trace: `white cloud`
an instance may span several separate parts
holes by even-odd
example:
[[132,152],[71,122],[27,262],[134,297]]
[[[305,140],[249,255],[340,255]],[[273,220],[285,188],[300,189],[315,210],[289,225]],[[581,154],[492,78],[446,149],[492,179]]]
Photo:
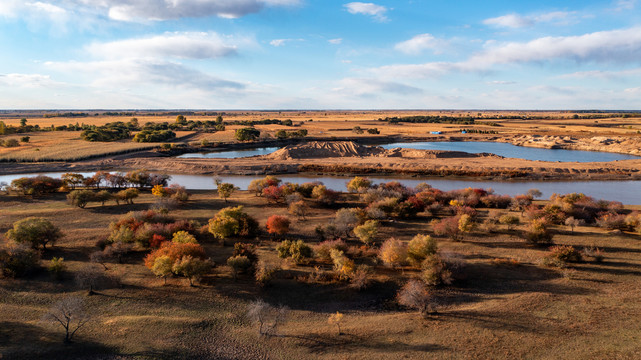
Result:
[[503,64],[513,64],[537,62],[547,62],[559,60],[582,62],[615,63],[636,63],[641,56],[641,27],[627,29],[597,32],[578,36],[556,37],[543,37],[524,43],[515,42],[493,45],[488,49],[461,62],[434,62],[422,64],[392,65],[372,69],[372,71],[380,76],[426,77],[442,75],[451,72],[483,72],[491,70],[494,65]]
[[396,44],[395,49],[404,53],[409,54],[419,54],[425,50],[431,50],[435,53],[440,53],[448,44],[446,40],[438,39],[430,34],[426,33],[417,35],[410,39]]
[[615,71],[608,71],[596,70],[576,72],[559,76],[559,78],[574,78],[583,79],[587,78],[614,79],[618,79],[625,78],[633,76],[641,76],[641,68],[632,69]]
[[335,38],[337,39],[332,39],[328,40],[329,43],[334,45],[338,45],[342,43],[343,39],[341,38]]
[[365,96],[374,96],[383,93],[388,93],[400,95],[410,95],[423,93],[421,89],[412,86],[390,81],[382,81],[377,79],[359,78],[345,78],[340,81],[338,87],[331,89],[335,92],[344,93],[348,95]]
[[56,82],[51,79],[49,75],[33,74],[23,74],[14,73],[8,74],[0,75],[0,85],[13,87],[30,88],[35,88],[50,87],[58,85],[61,85],[61,83]]
[[515,84],[517,83],[513,81],[509,81],[495,80],[496,81],[491,81],[486,84],[493,85],[510,85]]
[[344,5],[348,12],[352,14],[361,14],[371,16],[378,21],[386,21],[388,20],[385,14],[388,10],[386,7],[372,3],[352,2]]
[[618,0],[617,2],[616,0],[616,5],[615,10],[618,11],[631,10],[635,8],[636,6],[637,0]]
[[287,41],[288,42],[293,40],[291,39],[275,39],[271,41],[270,40],[270,45],[277,47],[280,47],[285,45]]
[[519,28],[533,25],[533,22],[531,20],[517,14],[509,14],[503,16],[487,19],[483,21],[484,24],[489,25],[500,27]]
[[545,23],[566,24],[570,22],[574,12],[564,12],[558,11],[556,12],[551,12],[535,15],[524,16],[517,14],[509,14],[493,18],[490,18],[483,21],[483,24],[497,27],[514,28],[520,28],[533,26],[539,23]]
[[161,35],[143,38],[122,40],[105,43],[95,43],[88,46],[87,51],[92,55],[108,59],[117,58],[168,57],[195,59],[208,59],[234,55],[238,53],[236,45],[231,45],[219,35],[215,33],[187,32],[189,33],[168,33]]
[[76,14],[80,17],[106,15],[112,20],[136,22],[172,20],[173,19],[206,17],[215,16],[225,18],[236,18],[261,11],[266,7],[296,6],[300,4],[301,0],[138,0],[134,1],[120,0],[55,0],[31,2],[12,0],[0,0],[0,16],[10,17],[23,16],[31,16],[33,12],[46,13],[60,17],[63,12]]
[[120,60],[111,60],[87,62],[48,62],[44,64],[52,69],[76,75],[85,75],[89,77],[92,85],[96,87],[119,88],[127,88],[133,86],[160,86],[196,89],[204,91],[217,91],[222,89],[228,91],[242,90],[246,84],[219,78],[197,70],[190,68],[178,63],[160,60],[142,59],[122,59]]
[[225,18],[238,18],[249,14],[258,12],[266,6],[290,6],[299,4],[300,0],[138,0],[134,2],[119,0],[103,0],[102,4],[108,8],[109,17],[115,20],[126,21],[138,21],[142,20],[151,21],[158,21],[183,18],[191,18],[215,16]]

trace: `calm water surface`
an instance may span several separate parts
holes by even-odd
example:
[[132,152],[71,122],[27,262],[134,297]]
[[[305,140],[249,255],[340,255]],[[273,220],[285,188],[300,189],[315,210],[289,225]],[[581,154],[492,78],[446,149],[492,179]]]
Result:
[[249,157],[259,155],[265,155],[269,154],[281,148],[279,147],[264,147],[262,148],[248,149],[228,151],[211,152],[197,153],[192,153],[184,154],[177,157],[180,158],[225,158],[223,159],[240,158]]
[[[631,159],[639,159],[639,156],[613,153],[590,151],[569,150],[555,149],[544,149],[518,146],[506,143],[488,142],[407,142],[405,143],[394,143],[381,146],[386,149],[403,148],[426,150],[434,150],[457,151],[472,153],[491,153],[505,157],[531,160],[573,162],[602,162]],[[279,147],[265,147],[261,148],[240,150],[184,154],[177,157],[182,158],[223,158],[228,159],[249,157],[259,155],[267,155],[281,148]]]
[[[481,188],[493,188],[497,194],[515,195],[524,193],[533,188],[539,189],[543,194],[543,198],[547,198],[554,193],[564,194],[575,192],[581,192],[598,199],[617,201],[627,204],[641,205],[641,181],[550,181],[490,181],[456,180],[437,178],[400,178],[389,176],[391,177],[367,177],[375,183],[387,182],[396,180],[409,187],[413,187],[422,182],[426,182],[436,188],[446,191],[470,187]],[[322,181],[328,188],[338,191],[346,191],[346,184],[352,177],[281,175],[280,177],[284,182],[305,183],[303,182]],[[183,175],[173,174],[170,182],[184,186],[189,189],[198,190],[209,190],[215,188],[212,175]],[[254,176],[224,175],[219,177],[225,182],[231,182],[245,191],[252,180],[265,177],[263,176]],[[14,179],[25,176],[34,176],[38,174],[23,174],[21,175],[0,175],[0,183],[5,182],[9,183]],[[54,177],[60,177],[63,173],[43,173],[43,175]],[[94,173],[89,172],[82,175],[90,176]]]
[[509,143],[489,142],[410,142],[408,143],[394,143],[381,146],[386,149],[401,148],[406,148],[422,150],[432,150],[461,151],[471,153],[491,153],[505,157],[531,160],[573,162],[602,162],[631,159],[637,159],[641,158],[638,156],[605,152],[553,149],[545,149],[517,146]]

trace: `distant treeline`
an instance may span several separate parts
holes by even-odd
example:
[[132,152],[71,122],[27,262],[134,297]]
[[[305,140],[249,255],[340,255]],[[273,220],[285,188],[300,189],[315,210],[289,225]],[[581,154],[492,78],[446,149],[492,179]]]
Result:
[[436,123],[457,124],[461,124],[470,125],[474,124],[475,119],[471,117],[459,117],[437,116],[408,116],[406,117],[393,117],[379,118],[378,121],[385,121],[391,123]]
[[283,120],[275,119],[265,119],[261,120],[252,120],[232,121],[228,121],[225,123],[232,125],[254,126],[257,125],[269,125],[273,124],[287,126],[294,126],[293,121],[290,119]]

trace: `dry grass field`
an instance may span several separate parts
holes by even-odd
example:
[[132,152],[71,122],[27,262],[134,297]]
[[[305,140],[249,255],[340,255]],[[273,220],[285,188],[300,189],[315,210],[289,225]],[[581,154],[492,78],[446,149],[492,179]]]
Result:
[[[503,230],[489,236],[478,230],[457,243],[439,237],[438,246],[444,252],[458,252],[466,262],[464,279],[435,290],[443,304],[438,314],[424,318],[415,311],[398,308],[394,294],[406,280],[419,274],[410,268],[392,269],[375,263],[375,285],[361,292],[349,288],[346,284],[310,284],[296,280],[314,271],[314,264],[298,266],[277,258],[274,238],[264,234],[256,241],[262,260],[283,267],[273,285],[262,289],[247,274],[234,281],[225,261],[233,249],[208,240],[202,244],[217,266],[197,287],[189,287],[185,278],[171,278],[166,286],[142,264],[143,252],[132,252],[119,263],[109,263],[107,273],[119,278],[120,285],[100,288],[94,297],[75,286],[72,275],[88,262],[89,253],[95,250],[96,241],[107,237],[109,223],[128,211],[147,209],[156,199],[147,192],[132,205],[89,205],[85,210],[66,205],[63,193],[37,199],[0,195],[0,232],[4,233],[14,221],[30,216],[45,216],[63,229],[65,237],[43,255],[43,264],[53,257],[63,257],[69,268],[62,280],[54,280],[45,270],[28,279],[0,279],[0,359],[51,359],[62,358],[141,359],[195,358],[249,359],[367,359],[397,358],[474,359],[515,358],[569,359],[603,358],[633,359],[641,357],[641,288],[638,281],[641,274],[641,236],[630,233],[613,234],[594,227],[578,227],[572,235],[567,227],[555,227],[554,243],[602,248],[606,254],[603,263],[586,261],[561,270],[540,265],[548,249],[529,245],[514,232]],[[182,208],[171,212],[177,219],[195,219],[204,224],[221,208],[240,204],[264,226],[268,215],[288,213],[284,205],[273,205],[246,192],[236,192],[227,205],[212,192],[200,191]],[[95,316],[72,345],[63,345],[61,329],[39,321],[51,303],[70,294],[85,298]],[[275,305],[284,304],[293,310],[279,337],[258,337],[257,327],[245,318],[247,303],[259,298]],[[415,219],[384,222],[380,240],[393,236],[408,242],[415,234],[433,232],[425,213]],[[314,227],[328,222],[336,210],[314,206],[308,221],[293,221],[290,239],[303,238],[314,244]],[[338,311],[345,314],[341,336],[328,321],[329,315]],[[342,205],[358,206],[355,198]],[[352,238],[348,243],[360,246]]]
[[[343,138],[380,137],[382,142],[388,137],[433,137],[432,132],[440,132],[445,136],[463,137],[469,139],[485,139],[488,135],[472,134],[461,135],[461,129],[498,132],[493,136],[504,137],[527,135],[573,136],[581,137],[602,136],[623,136],[636,139],[641,137],[641,119],[635,118],[573,119],[574,112],[490,112],[441,111],[311,111],[255,112],[225,112],[224,117],[226,122],[270,119],[291,120],[299,126],[293,128],[279,125],[257,125],[263,139],[275,138],[277,130],[291,130],[306,129],[309,137],[330,139],[336,137]],[[14,148],[0,148],[0,161],[72,161],[118,154],[155,147],[160,144],[140,144],[125,140],[107,143],[88,143],[79,138],[80,132],[59,131],[8,135],[1,139],[19,138],[24,135],[32,136],[30,143]],[[385,117],[418,115],[463,116],[479,116],[488,120],[479,119],[474,125],[442,124],[420,124],[404,123],[392,124],[377,120]],[[96,116],[67,118],[63,117],[44,118],[36,114],[26,117],[29,124],[44,127],[72,124],[104,125],[109,122],[121,121],[128,122],[133,116]],[[198,143],[204,139],[212,143],[235,143],[234,132],[241,125],[228,125],[225,131],[216,133],[180,132],[173,142],[184,143]],[[175,122],[176,115],[162,115],[152,116],[142,113],[136,116],[140,124],[147,122]],[[5,114],[2,120],[9,125],[18,126],[22,115]],[[380,135],[358,134],[352,130],[356,125],[363,129],[378,128]],[[492,117],[522,116],[551,117],[551,119],[496,119]],[[187,120],[215,120],[216,116],[187,116]]]

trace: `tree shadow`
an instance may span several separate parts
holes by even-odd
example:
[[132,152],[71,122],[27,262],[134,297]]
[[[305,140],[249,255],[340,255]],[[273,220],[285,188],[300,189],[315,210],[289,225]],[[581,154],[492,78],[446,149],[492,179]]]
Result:
[[116,350],[103,344],[89,340],[80,333],[76,336],[73,343],[65,345],[62,340],[64,336],[62,329],[59,331],[53,331],[37,326],[22,322],[0,321],[0,358],[5,359],[62,359],[81,358],[85,357],[90,358],[99,358],[106,355],[116,354]]
[[449,348],[441,345],[428,343],[420,344],[410,344],[400,341],[395,340],[389,341],[376,340],[368,337],[345,333],[339,336],[326,334],[309,334],[297,336],[289,335],[283,335],[283,337],[297,340],[297,345],[307,348],[312,354],[321,354],[329,352],[336,353],[353,353],[359,351],[375,350],[379,352],[396,353],[419,352],[435,352],[448,350]]

